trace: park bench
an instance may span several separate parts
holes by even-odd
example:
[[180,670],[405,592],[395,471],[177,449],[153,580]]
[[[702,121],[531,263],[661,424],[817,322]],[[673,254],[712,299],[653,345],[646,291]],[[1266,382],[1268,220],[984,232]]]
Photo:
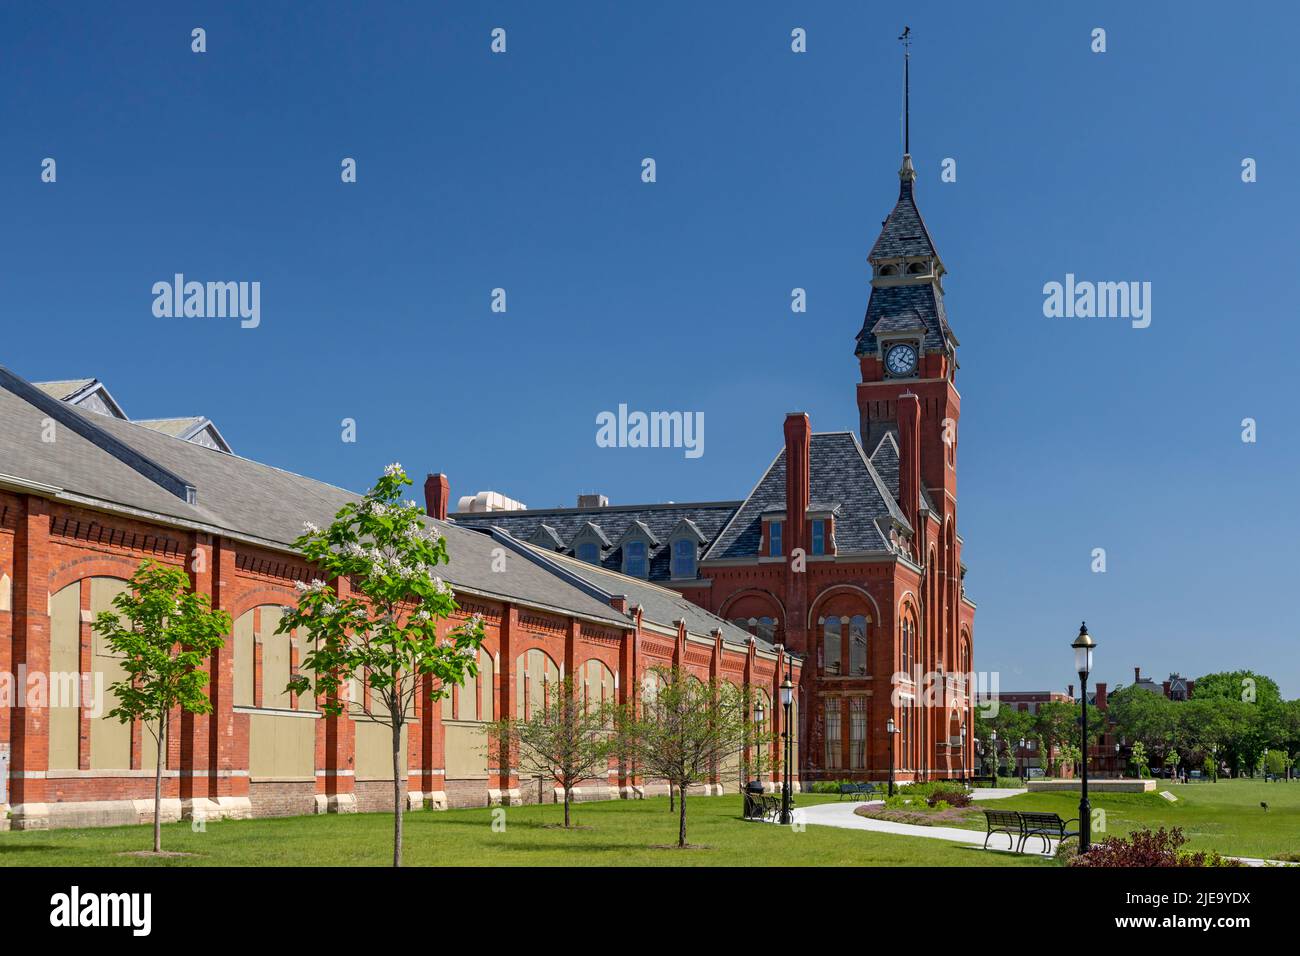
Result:
[[987,849],[990,837],[996,833],[1005,833],[1010,839],[1009,849],[1023,853],[1025,843],[1033,836],[1043,840],[1045,854],[1050,850],[1049,838],[1061,840],[1071,836],[1078,836],[1078,831],[1068,829],[1070,822],[1075,824],[1076,820],[1063,820],[1057,813],[1030,812],[984,809],[987,826],[984,848]]
[[1017,841],[1022,835],[1022,824],[1018,811],[996,810],[983,809],[986,816],[987,830],[983,848],[987,849],[989,839],[996,833],[1005,833],[1009,838],[1009,849],[1017,849]]
[[877,795],[879,791],[876,785],[870,782],[844,782],[839,785],[839,799],[842,800],[847,796],[854,799],[861,798],[868,798]]
[[1031,812],[1018,812],[1022,822],[1022,828],[1020,846],[1022,852],[1025,843],[1031,836],[1043,839],[1044,853],[1050,852],[1050,837],[1059,841],[1071,836],[1079,836],[1078,830],[1068,830],[1069,823],[1078,823],[1077,819],[1063,820],[1057,813]]

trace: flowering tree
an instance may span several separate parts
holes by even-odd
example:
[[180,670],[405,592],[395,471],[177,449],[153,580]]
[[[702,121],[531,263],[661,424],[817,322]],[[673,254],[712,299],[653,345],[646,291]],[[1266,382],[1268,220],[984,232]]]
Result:
[[[446,696],[476,670],[477,653],[483,638],[481,618],[477,615],[439,637],[438,626],[458,610],[450,587],[433,572],[439,564],[449,562],[444,537],[428,527],[416,502],[402,500],[402,488],[412,483],[399,464],[391,464],[363,498],[340,509],[328,529],[307,524],[295,546],[325,577],[300,584],[298,608],[287,608],[276,633],[305,632],[311,648],[300,665],[301,671],[287,686],[295,694],[310,694],[314,685],[326,714],[339,715],[350,702],[344,686],[354,680],[361,690],[353,704],[353,715],[391,728],[393,771],[394,829],[393,867],[401,866],[406,769],[402,764],[401,734],[412,715],[416,696],[431,676],[437,684],[425,704]],[[335,582],[350,581],[348,593],[341,595]]]
[[187,571],[146,560],[137,568],[128,588],[112,600],[117,612],[101,611],[93,626],[114,652],[121,655],[126,678],[110,685],[120,703],[108,714],[125,724],[139,718],[154,738],[156,749],[153,850],[161,853],[161,780],[170,714],[174,708],[197,714],[210,712],[213,705],[203,690],[210,676],[200,667],[213,651],[224,646],[224,637],[232,623],[227,612],[211,609],[208,595],[193,592]]

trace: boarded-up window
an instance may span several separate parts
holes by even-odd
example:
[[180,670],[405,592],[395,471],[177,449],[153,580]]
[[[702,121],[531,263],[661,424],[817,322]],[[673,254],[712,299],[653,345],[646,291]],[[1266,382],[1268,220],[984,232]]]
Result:
[[78,676],[80,672],[80,602],[81,582],[74,582],[53,595],[50,600],[50,626],[51,640],[50,663],[49,768],[54,770],[77,769],[79,765],[80,711],[76,700],[62,699],[69,685],[66,675]]
[[277,634],[276,630],[283,616],[281,609],[276,606],[261,606],[259,636],[262,647],[262,684],[263,694],[262,707],[291,710],[292,700],[287,685],[291,676],[291,640],[289,634]]
[[[355,722],[355,774],[357,780],[393,780],[392,751],[392,728],[387,722],[379,723],[363,718]],[[407,725],[401,728],[401,754],[399,761],[402,767],[407,766]]]
[[[107,689],[114,683],[124,679],[126,675],[120,657],[112,651],[103,635],[95,631],[92,638],[92,667],[96,686],[102,686],[105,695],[98,709],[102,712],[99,717],[91,720],[90,751],[91,769],[130,769],[131,747],[131,726],[107,715],[118,705],[117,695]],[[112,605],[113,598],[128,588],[128,582],[117,578],[97,577],[91,579],[91,612],[93,620],[101,611],[115,611]]]
[[582,683],[581,690],[584,705],[589,709],[613,703],[615,696],[614,675],[611,669],[600,660],[592,659],[581,666]]
[[553,693],[559,682],[559,670],[557,665],[544,651],[534,648],[519,656],[516,661],[516,717],[530,716],[549,705],[549,695]]
[[236,706],[254,706],[254,683],[255,641],[253,627],[253,613],[251,609],[236,620],[233,627],[233,659],[234,681],[232,702]]
[[494,719],[495,710],[494,703],[494,658],[486,649],[479,649],[479,671],[478,680],[480,691],[479,719],[486,722]]
[[315,741],[316,721],[312,718],[253,713],[249,718],[249,772],[251,780],[315,780]]

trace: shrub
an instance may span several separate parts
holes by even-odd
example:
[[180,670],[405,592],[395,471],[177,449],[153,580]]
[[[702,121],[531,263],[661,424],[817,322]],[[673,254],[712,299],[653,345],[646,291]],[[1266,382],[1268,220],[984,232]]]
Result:
[[947,807],[968,807],[972,801],[971,795],[963,789],[952,788],[950,789],[936,789],[927,796],[926,801],[932,808],[938,808],[939,803]]
[[1059,842],[1054,855],[1054,860],[1072,866],[1072,862],[1078,854],[1078,837],[1067,837]]
[[1085,854],[1075,854],[1067,865],[1084,867],[1213,867],[1242,865],[1239,861],[1223,859],[1218,853],[1185,853],[1179,850],[1187,842],[1180,827],[1168,829],[1161,828],[1153,833],[1150,829],[1136,830],[1127,837],[1110,837],[1093,847]]

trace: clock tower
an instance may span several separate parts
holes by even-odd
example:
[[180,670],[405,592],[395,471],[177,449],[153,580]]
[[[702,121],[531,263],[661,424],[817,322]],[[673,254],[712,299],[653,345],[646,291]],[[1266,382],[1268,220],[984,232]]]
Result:
[[[958,340],[949,325],[945,307],[943,281],[946,270],[914,199],[916,175],[910,154],[903,155],[898,199],[868,256],[872,272],[870,299],[855,350],[861,372],[857,392],[863,450],[872,458],[892,440],[898,453],[898,502],[913,531],[904,548],[919,571],[918,591],[922,620],[913,668],[928,674],[959,675],[969,674],[974,606],[965,598],[957,521],[956,451],[959,437],[960,395],[955,384]],[[938,764],[950,742],[943,722],[925,719],[921,724],[923,753]]]

